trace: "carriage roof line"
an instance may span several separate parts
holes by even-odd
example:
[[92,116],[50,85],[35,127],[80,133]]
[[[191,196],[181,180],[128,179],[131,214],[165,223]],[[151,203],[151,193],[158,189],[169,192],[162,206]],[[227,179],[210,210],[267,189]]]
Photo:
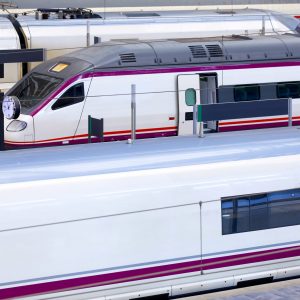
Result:
[[116,41],[100,43],[51,60],[37,67],[35,72],[43,72],[59,62],[71,63],[75,69],[68,68],[57,75],[65,78],[77,74],[81,71],[93,69],[128,68],[153,67],[166,66],[179,66],[177,65],[224,63],[232,64],[241,62],[291,60],[300,59],[300,50],[299,35],[285,34],[287,35],[261,36],[241,36],[237,35],[228,37],[224,37],[163,40],[147,41]]

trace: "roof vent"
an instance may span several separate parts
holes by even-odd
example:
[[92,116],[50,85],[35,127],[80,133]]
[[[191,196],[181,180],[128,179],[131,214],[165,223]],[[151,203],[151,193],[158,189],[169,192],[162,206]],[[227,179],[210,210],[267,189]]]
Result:
[[125,54],[120,54],[120,58],[122,63],[132,63],[136,62],[136,58],[134,53],[123,53]]
[[209,53],[210,57],[223,57],[224,55],[222,50],[220,46],[221,45],[216,44],[214,45],[206,45],[206,47]]
[[205,50],[203,46],[201,45],[197,45],[193,46],[188,46],[192,54],[193,58],[203,58],[207,57],[206,51]]

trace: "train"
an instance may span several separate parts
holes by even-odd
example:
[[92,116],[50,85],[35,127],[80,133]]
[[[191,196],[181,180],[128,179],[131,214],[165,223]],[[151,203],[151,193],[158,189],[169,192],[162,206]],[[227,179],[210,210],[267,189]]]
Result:
[[95,299],[110,300],[148,299],[152,296],[168,298],[217,289],[228,288],[257,281],[278,280],[300,275],[300,243],[299,239],[300,221],[300,144],[298,127],[242,132],[217,133],[202,139],[195,137],[182,137],[146,140],[137,140],[133,145],[122,142],[10,151],[1,154],[0,193],[0,241],[1,247],[0,266],[0,299]]
[[[18,49],[36,49],[41,48],[45,49],[45,60],[59,56],[99,42],[128,39],[133,40],[181,38],[197,38],[205,36],[210,36],[234,34],[263,34],[292,32],[299,31],[299,21],[287,15],[265,10],[253,10],[249,9],[235,10],[187,11],[171,11],[109,12],[100,12],[79,8],[53,9],[41,8],[32,13],[12,14],[1,14],[0,19],[0,49],[9,50]],[[10,63],[4,65],[4,73],[0,81],[0,91],[5,92],[37,64],[38,63]]]
[[[266,101],[272,99],[281,99],[292,98],[292,117],[293,125],[300,125],[300,42],[299,35],[286,34],[282,35],[253,37],[236,35],[206,39],[176,39],[172,40],[112,42],[102,43],[55,58],[39,65],[23,78],[5,95],[3,109],[5,113],[5,142],[7,147],[13,148],[76,144],[88,142],[88,116],[104,120],[104,142],[131,138],[131,118],[132,86],[136,87],[136,138],[145,138],[191,135],[193,131],[193,113],[195,105],[235,102]],[[288,125],[288,115],[277,115],[270,117],[252,117],[234,120],[209,121],[204,125],[207,132],[218,132],[286,126]],[[100,141],[95,136],[92,141]]]

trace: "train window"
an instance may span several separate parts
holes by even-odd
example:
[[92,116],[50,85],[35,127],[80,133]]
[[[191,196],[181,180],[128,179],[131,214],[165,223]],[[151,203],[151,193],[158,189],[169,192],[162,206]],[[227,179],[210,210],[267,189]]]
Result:
[[250,195],[239,197],[235,197],[231,199],[226,199],[222,200],[222,233],[223,235],[243,232],[261,230],[296,225],[300,225],[300,189],[295,189],[284,191],[267,193],[255,195]]
[[244,232],[249,230],[249,221],[250,223],[249,216],[249,199],[245,198],[241,198],[236,201],[237,208],[236,209],[236,232]]
[[270,224],[270,228],[274,228],[278,227],[295,225],[299,224],[300,220],[300,190],[291,190],[293,191],[288,191],[272,193],[269,196],[270,220],[269,219]]
[[234,101],[240,102],[241,101],[248,101],[259,100],[260,98],[260,86],[258,85],[245,85],[243,86],[235,86],[234,89]]
[[300,98],[300,82],[291,82],[289,83],[281,83],[277,85],[277,97],[280,98]]
[[20,100],[22,112],[26,111],[31,109],[41,102],[49,94],[63,81],[60,79],[46,75],[37,73],[33,73],[26,77],[22,81],[13,88],[9,94],[9,96],[16,96]]
[[187,106],[194,106],[196,103],[196,90],[192,88],[190,88],[185,91],[185,101]]
[[232,233],[233,221],[234,218],[233,213],[233,201],[231,200],[227,200],[229,201],[222,201],[222,228],[223,234],[228,234]]
[[252,231],[257,230],[264,229],[268,227],[268,209],[267,198],[266,194],[261,194],[263,195],[257,195],[250,197],[250,226],[249,230]]
[[63,108],[69,106],[79,103],[83,101],[85,97],[84,92],[84,84],[82,83],[80,83],[75,85],[70,88],[53,104],[52,109],[55,110]]

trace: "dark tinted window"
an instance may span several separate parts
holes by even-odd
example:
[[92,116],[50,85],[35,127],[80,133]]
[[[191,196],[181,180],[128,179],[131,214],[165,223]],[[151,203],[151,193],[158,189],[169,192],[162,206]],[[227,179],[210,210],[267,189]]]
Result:
[[84,84],[82,83],[80,83],[75,85],[70,88],[53,104],[52,109],[55,110],[66,107],[72,105],[76,104],[83,101],[85,97],[84,92]]
[[259,100],[260,98],[260,89],[259,85],[248,85],[246,86],[235,86],[234,89],[234,100],[238,102],[241,101],[248,101]]
[[267,195],[263,194],[262,195],[258,195],[250,197],[250,226],[249,230],[254,231],[252,230],[257,230],[264,229],[268,227],[268,212],[267,199]]
[[41,102],[47,96],[54,91],[57,86],[62,82],[62,79],[55,78],[44,74],[32,73],[27,77],[20,81],[20,83],[8,94],[11,96],[17,96],[20,101],[22,109],[28,110],[32,108]]
[[234,218],[233,213],[233,201],[231,200],[227,200],[229,201],[222,201],[222,218],[223,234],[228,234],[232,233],[233,223]]
[[281,83],[277,85],[277,97],[280,98],[300,98],[300,82],[292,82],[290,83]]
[[223,235],[228,234],[251,231],[282,227],[296,225],[300,225],[300,188],[291,190],[254,195],[250,195],[239,197],[235,197],[231,199],[222,200],[222,231]]

